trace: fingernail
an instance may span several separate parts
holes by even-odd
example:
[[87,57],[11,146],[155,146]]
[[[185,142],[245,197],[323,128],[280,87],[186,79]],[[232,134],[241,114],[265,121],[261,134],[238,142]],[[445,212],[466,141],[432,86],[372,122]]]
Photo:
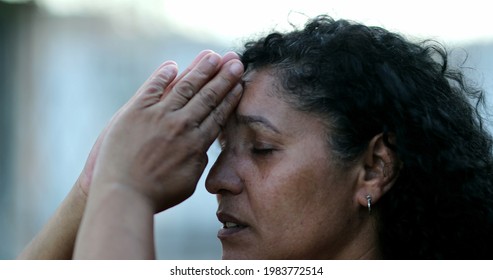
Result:
[[234,62],[230,65],[230,69],[231,73],[235,75],[236,76],[240,76],[243,72],[243,67],[242,63],[238,62]]
[[210,54],[208,60],[210,64],[214,65],[218,65],[220,61],[220,59],[221,59],[219,55],[215,53],[211,53],[213,54]]
[[211,50],[207,49],[206,50],[202,50],[198,55],[198,57],[202,56],[202,57],[210,53],[215,53]]
[[177,65],[173,63],[169,64],[168,64],[162,67],[161,72],[165,75],[169,77],[175,74],[176,71],[177,73]]

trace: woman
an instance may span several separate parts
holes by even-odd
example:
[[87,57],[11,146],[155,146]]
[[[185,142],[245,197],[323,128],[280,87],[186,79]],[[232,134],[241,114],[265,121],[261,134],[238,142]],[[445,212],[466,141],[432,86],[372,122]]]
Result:
[[[322,16],[309,21],[304,29],[284,34],[273,33],[257,41],[247,43],[241,57],[245,70],[243,78],[243,97],[222,130],[219,139],[223,150],[207,178],[206,189],[218,196],[218,218],[225,226],[217,234],[223,245],[223,258],[316,259],[471,259],[492,258],[493,209],[491,137],[483,127],[478,110],[483,101],[483,92],[467,86],[461,73],[448,68],[446,52],[438,45],[431,42],[415,44],[383,29]],[[120,257],[128,258],[128,243],[135,251],[144,253],[132,257],[152,257],[152,234],[141,235],[152,228],[152,214],[182,201],[193,187],[181,188],[180,171],[193,164],[202,166],[191,171],[195,182],[204,162],[189,160],[178,170],[150,169],[134,177],[135,166],[115,166],[114,149],[122,139],[116,138],[102,145],[91,188],[88,205],[79,234],[75,257],[87,258]],[[126,210],[125,220],[114,224],[121,231],[112,230],[106,223]],[[111,184],[126,180],[124,191],[111,191]],[[146,173],[160,175],[153,177],[168,183],[148,182]],[[137,147],[140,139],[135,137],[128,144]],[[166,166],[168,151],[163,151],[161,159]],[[112,244],[126,245],[122,248],[106,244],[112,235]],[[129,203],[136,202],[137,210],[130,211]],[[148,190],[168,193],[159,197]],[[101,219],[94,213],[111,213]],[[121,117],[124,128],[129,121]],[[129,171],[117,181],[123,170]],[[131,228],[121,228],[126,222]]]
[[466,86],[462,74],[448,69],[446,52],[441,47],[430,42],[417,45],[383,29],[320,17],[308,23],[304,29],[285,34],[274,33],[247,45],[241,57],[246,69],[244,95],[235,113],[236,118],[231,118],[221,137],[223,151],[209,176],[206,188],[219,196],[219,219],[225,223],[225,229],[219,235],[223,245],[224,256],[230,258],[314,258],[471,259],[492,257],[493,210],[491,137],[484,129],[478,112],[483,96],[482,92]]

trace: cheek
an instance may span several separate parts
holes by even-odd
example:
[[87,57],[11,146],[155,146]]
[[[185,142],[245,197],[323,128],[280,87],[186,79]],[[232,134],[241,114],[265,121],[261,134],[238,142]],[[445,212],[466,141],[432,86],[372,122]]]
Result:
[[338,186],[335,186],[329,169],[324,170],[310,164],[304,164],[298,165],[288,164],[281,167],[272,169],[273,173],[264,177],[259,177],[250,191],[250,205],[256,218],[257,243],[260,244],[261,255],[267,255],[276,258],[310,258],[311,254],[319,254],[321,249],[327,250],[327,243],[332,243],[336,232],[345,226],[343,204]]
[[288,160],[284,160],[279,164],[269,168],[267,172],[258,171],[257,175],[254,180],[250,180],[247,182],[249,194],[251,198],[251,205],[257,216],[264,217],[269,220],[269,224],[284,225],[303,224],[307,217],[312,217],[318,219],[325,214],[330,212],[329,208],[334,204],[336,188],[334,188],[334,182],[331,169],[321,164],[316,164],[312,161]]

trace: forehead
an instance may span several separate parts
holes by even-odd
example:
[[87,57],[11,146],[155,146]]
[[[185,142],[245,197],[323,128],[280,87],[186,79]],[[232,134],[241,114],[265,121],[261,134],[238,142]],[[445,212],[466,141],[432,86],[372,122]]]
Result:
[[[262,119],[266,120],[276,128],[277,128],[279,133],[285,136],[297,134],[303,134],[309,131],[319,134],[325,135],[325,125],[320,117],[299,110],[293,107],[287,100],[284,95],[286,94],[275,75],[275,71],[267,70],[254,71],[248,72],[244,78],[244,92],[236,111],[233,119],[238,120],[245,119],[245,115],[250,119]],[[244,122],[234,122],[239,125],[246,123]]]
[[258,115],[268,114],[271,111],[279,111],[279,109],[287,110],[292,109],[281,97],[284,94],[282,89],[279,85],[278,80],[271,70],[265,69],[266,70],[254,71],[250,71],[243,77],[244,85],[244,92],[241,100],[237,108],[236,113],[238,115],[249,115],[253,114]]

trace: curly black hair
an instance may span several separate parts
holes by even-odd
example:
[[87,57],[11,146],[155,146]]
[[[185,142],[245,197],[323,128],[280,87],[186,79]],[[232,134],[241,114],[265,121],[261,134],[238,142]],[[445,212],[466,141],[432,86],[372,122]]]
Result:
[[[322,15],[310,20],[303,29],[284,33],[275,32],[258,40],[246,43],[240,56],[246,70],[269,68],[274,70],[293,105],[300,110],[317,114],[330,120],[330,145],[342,165],[348,165],[365,151],[370,141],[375,135],[383,133],[385,144],[395,152],[403,165],[398,178],[391,190],[376,205],[379,209],[379,240],[384,259],[493,259],[493,231],[492,138],[483,124],[480,108],[484,107],[484,92],[470,85],[460,68],[453,70],[448,64],[448,53],[442,45],[433,41],[414,43],[397,34],[378,27],[369,26],[346,20],[335,20],[328,16]],[[396,139],[389,142],[389,135]]]

